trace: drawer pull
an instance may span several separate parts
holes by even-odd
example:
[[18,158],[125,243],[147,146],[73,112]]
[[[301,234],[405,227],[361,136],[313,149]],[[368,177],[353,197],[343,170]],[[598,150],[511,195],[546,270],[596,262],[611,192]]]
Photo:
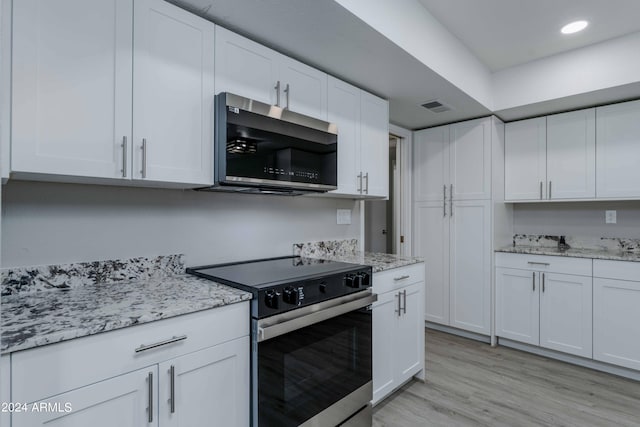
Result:
[[541,262],[535,262],[529,261],[528,264],[535,265],[540,265],[549,266],[550,264],[551,263]]
[[404,276],[396,277],[392,280],[397,281],[404,280],[410,278],[410,276],[408,275],[402,275]]
[[145,345],[144,344],[139,347],[135,349],[135,353],[138,353],[149,350],[159,347],[171,344],[182,341],[187,339],[187,335],[183,335],[178,337],[176,336],[166,340],[158,342],[153,344]]

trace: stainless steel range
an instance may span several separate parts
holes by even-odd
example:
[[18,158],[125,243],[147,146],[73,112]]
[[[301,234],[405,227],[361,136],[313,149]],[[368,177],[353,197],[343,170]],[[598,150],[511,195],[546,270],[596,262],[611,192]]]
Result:
[[252,292],[254,297],[251,303],[252,345],[251,369],[252,395],[252,425],[256,427],[322,426],[371,426],[372,372],[372,317],[371,304],[378,299],[371,289],[371,267],[331,261],[294,257],[283,257],[237,263],[190,268],[186,272]]

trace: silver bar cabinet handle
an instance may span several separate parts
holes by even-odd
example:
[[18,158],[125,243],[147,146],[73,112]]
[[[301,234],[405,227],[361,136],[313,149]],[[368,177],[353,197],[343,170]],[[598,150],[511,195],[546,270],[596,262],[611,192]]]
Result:
[[405,289],[403,292],[403,300],[404,305],[403,309],[403,313],[406,314],[406,309],[407,305],[406,302],[407,292]]
[[551,199],[552,197],[552,181],[549,181],[549,190],[548,199]]
[[397,281],[398,281],[410,278],[410,275],[404,275],[402,276],[396,277],[392,280]]
[[127,166],[127,136],[123,136],[123,140],[121,145],[122,147],[122,167],[121,171],[122,173],[122,177],[125,178],[127,177],[127,170],[126,172]]
[[369,176],[368,171],[364,176],[365,182],[366,180],[366,185],[364,191],[365,194],[368,194],[369,180]]
[[363,178],[363,175],[361,171],[360,174],[356,176],[359,180],[359,186],[357,190],[360,193],[362,193],[362,187],[363,181],[362,183]]
[[540,181],[540,187],[539,191],[540,195],[540,200],[544,199],[543,198],[543,183],[544,182]]
[[535,293],[535,272],[533,272],[532,277],[532,284],[533,290]]
[[175,366],[171,365],[169,370],[170,376],[170,413],[175,413]]
[[443,185],[443,217],[446,217],[446,185]]
[[279,80],[278,80],[274,88],[276,92],[276,106],[280,107],[280,88],[281,84]]
[[142,138],[142,144],[141,148],[142,152],[142,163],[141,176],[143,179],[146,178],[146,174],[147,154],[147,142],[146,138]]
[[551,263],[541,262],[536,262],[528,261],[528,264],[533,265],[538,265],[549,266],[550,264]]
[[545,290],[545,273],[542,273],[542,291],[544,294]]
[[284,90],[284,91],[286,95],[286,105],[285,109],[289,109],[290,91],[290,86],[287,82],[287,84]]
[[399,292],[397,293],[398,301],[397,306],[397,310],[394,311],[398,314],[398,317],[402,316],[401,315],[401,292]]
[[453,184],[451,184],[450,187],[450,198],[449,202],[450,206],[450,216],[453,216]]
[[147,345],[142,344],[142,345],[134,350],[136,354],[142,352],[149,350],[174,343],[188,339],[186,334],[181,336],[174,336],[171,338],[166,340],[151,344]]
[[148,410],[148,423],[152,423],[153,421],[153,373],[149,371],[148,376]]

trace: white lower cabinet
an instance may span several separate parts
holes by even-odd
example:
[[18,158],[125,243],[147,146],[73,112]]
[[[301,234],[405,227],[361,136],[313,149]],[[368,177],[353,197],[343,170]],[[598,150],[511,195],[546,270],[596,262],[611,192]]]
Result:
[[[159,426],[178,426],[185,427],[209,425],[214,419],[216,425],[243,427],[249,425],[250,406],[248,302],[245,302],[123,329],[14,353],[11,358],[11,396],[13,400],[27,403],[29,412],[12,414],[12,427],[62,426],[66,427]],[[38,409],[43,403],[47,410],[33,412],[34,403]],[[143,343],[147,349],[140,350]]]
[[592,358],[592,292],[591,259],[571,259],[564,257],[556,257],[510,254],[496,254],[496,336],[587,358]]
[[378,293],[378,300],[373,306],[373,403],[376,404],[424,368],[424,264],[420,263],[415,265],[374,274],[373,279],[374,292]]
[[640,263],[633,262],[607,261],[594,260],[594,294],[593,305],[594,311],[593,328],[594,359],[600,361],[618,365],[633,369],[640,370],[640,315]]

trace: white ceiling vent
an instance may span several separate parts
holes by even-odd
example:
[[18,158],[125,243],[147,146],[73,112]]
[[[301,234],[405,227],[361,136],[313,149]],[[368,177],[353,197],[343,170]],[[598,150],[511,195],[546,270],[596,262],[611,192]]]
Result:
[[450,106],[445,104],[438,100],[431,100],[421,105],[425,108],[435,113],[440,113],[453,110],[454,109]]

